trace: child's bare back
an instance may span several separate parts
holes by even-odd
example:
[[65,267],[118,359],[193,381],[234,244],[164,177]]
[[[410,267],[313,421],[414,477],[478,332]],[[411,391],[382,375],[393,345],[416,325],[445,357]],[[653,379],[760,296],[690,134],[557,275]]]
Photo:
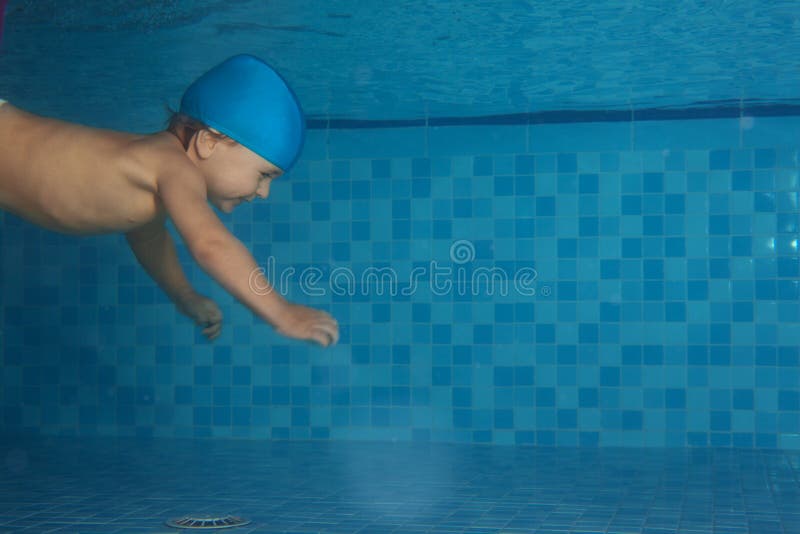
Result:
[[167,152],[182,154],[181,145],[170,134],[138,135],[92,128],[31,114],[6,103],[0,109],[0,208],[14,213],[40,226],[56,231],[75,234],[92,234],[110,232],[126,232],[154,219],[163,209],[157,195],[156,177],[159,163]]
[[97,129],[34,115],[7,103],[0,104],[0,207],[49,230],[75,234],[124,232],[136,258],[182,312],[194,320],[211,340],[218,336],[223,316],[214,302],[195,292],[183,273],[165,221],[169,216],[192,256],[217,282],[284,336],[315,341],[324,346],[338,341],[338,324],[328,313],[287,302],[271,286],[248,251],[225,227],[208,204],[226,212],[255,197],[268,198],[271,182],[292,166],[299,155],[304,138],[305,122],[295,95],[273,69],[254,56],[241,55],[230,58],[195,81],[182,98],[181,111],[172,117],[168,130],[147,136]]

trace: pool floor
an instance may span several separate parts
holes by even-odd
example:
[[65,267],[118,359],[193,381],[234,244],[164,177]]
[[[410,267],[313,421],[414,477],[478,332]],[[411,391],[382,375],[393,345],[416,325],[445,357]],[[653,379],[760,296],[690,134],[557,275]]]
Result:
[[252,521],[248,526],[212,532],[249,533],[304,532],[415,533],[640,533],[644,534],[703,533],[800,533],[800,452],[723,449],[584,449],[369,442],[300,442],[110,438],[4,437],[0,445],[0,532],[65,533],[191,533],[165,526],[167,520],[188,515],[239,516]]

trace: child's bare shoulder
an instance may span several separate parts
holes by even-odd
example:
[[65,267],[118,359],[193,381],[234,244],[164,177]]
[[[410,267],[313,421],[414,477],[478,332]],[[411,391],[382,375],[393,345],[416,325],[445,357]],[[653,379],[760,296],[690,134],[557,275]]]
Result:
[[182,183],[189,187],[193,185],[204,185],[202,177],[197,169],[185,152],[179,141],[170,132],[160,132],[141,139],[133,149],[137,160],[150,169],[153,174],[156,185],[160,185],[168,181]]

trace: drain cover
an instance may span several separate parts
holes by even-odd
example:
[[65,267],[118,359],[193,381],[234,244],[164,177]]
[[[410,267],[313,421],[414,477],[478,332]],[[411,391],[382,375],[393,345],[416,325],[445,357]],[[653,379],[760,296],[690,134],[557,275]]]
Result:
[[166,525],[174,528],[187,529],[213,529],[232,528],[250,524],[250,521],[235,516],[213,517],[187,516],[179,518],[173,519],[166,522]]

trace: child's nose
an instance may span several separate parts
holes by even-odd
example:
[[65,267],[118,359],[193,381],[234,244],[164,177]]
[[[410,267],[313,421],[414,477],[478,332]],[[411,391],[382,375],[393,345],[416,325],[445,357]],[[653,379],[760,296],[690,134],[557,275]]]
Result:
[[259,185],[258,189],[257,187],[256,195],[265,200],[268,196],[270,187],[268,182]]

